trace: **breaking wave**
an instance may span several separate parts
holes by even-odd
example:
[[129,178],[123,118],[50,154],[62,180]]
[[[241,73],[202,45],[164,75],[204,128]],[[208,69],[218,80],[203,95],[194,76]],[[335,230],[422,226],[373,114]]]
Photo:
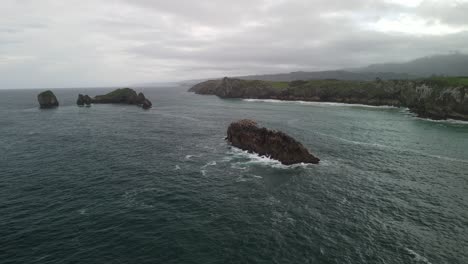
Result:
[[245,161],[238,161],[233,163],[231,167],[239,169],[247,169],[243,165],[256,165],[267,166],[275,168],[283,169],[300,168],[306,168],[314,165],[308,164],[303,163],[291,165],[284,165],[279,161],[271,158],[267,156],[261,156],[257,154],[248,152],[235,147],[231,147],[231,149],[227,152],[228,156],[225,160],[234,161],[240,159],[248,159]]
[[428,261],[428,259],[423,256],[422,256],[413,250],[406,248],[405,249],[411,256],[412,254],[412,256],[417,263],[423,263],[430,264],[432,263]]
[[256,102],[275,103],[279,103],[300,104],[305,105],[326,106],[342,106],[351,107],[372,108],[387,108],[394,109],[398,108],[398,107],[387,105],[378,106],[359,104],[340,103],[334,102],[325,102],[303,101],[294,101],[271,99],[243,99],[243,101],[250,102]]

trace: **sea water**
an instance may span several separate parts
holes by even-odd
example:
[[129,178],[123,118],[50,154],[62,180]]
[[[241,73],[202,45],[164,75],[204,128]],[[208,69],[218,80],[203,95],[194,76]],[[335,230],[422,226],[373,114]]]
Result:
[[[146,111],[132,105],[94,105],[90,107],[76,107],[75,102],[79,92],[93,96],[113,89],[54,89],[61,105],[58,109],[40,110],[35,97],[41,90],[0,90],[0,263],[451,263],[468,263],[468,124],[461,122],[435,122],[415,117],[405,109],[293,102],[227,100],[185,92],[189,87],[140,88],[153,103],[153,109]],[[319,165],[285,166],[276,161],[232,148],[224,140],[229,123],[244,118],[254,119],[264,126],[286,132],[301,142],[322,161]]]

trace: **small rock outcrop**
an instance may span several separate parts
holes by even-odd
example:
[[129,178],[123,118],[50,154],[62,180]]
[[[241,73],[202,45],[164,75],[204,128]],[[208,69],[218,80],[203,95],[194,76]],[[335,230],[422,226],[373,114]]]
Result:
[[90,98],[88,95],[84,95],[80,94],[78,95],[77,104],[79,106],[85,106],[83,105],[90,106],[92,102],[91,96]]
[[41,108],[45,109],[50,108],[54,108],[59,106],[59,103],[55,95],[52,91],[48,90],[41,93],[37,96],[40,107]]
[[152,104],[151,101],[147,100],[149,99],[144,99],[142,104],[142,108],[146,110],[152,108]]
[[282,132],[266,129],[268,128],[258,127],[255,121],[246,119],[231,123],[227,131],[227,139],[232,146],[264,156],[268,156],[280,162],[285,165],[289,165],[301,163],[306,163],[319,164],[320,159],[314,156],[299,142]]
[[133,89],[129,88],[121,88],[104,95],[99,95],[92,98],[86,95],[78,95],[77,105],[83,105],[88,103],[86,102],[97,104],[125,104],[136,105],[140,106],[144,109],[151,109],[152,105],[151,101],[145,97],[143,93],[137,93]]

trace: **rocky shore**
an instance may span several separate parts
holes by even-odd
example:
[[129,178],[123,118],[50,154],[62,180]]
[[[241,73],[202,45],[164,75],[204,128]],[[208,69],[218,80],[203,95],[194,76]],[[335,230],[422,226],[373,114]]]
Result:
[[378,79],[374,81],[315,80],[311,81],[273,82],[235,79],[226,77],[220,80],[212,80],[200,83],[192,87],[189,91],[206,95],[216,95],[222,98],[276,99],[281,100],[291,100],[346,103],[353,104],[363,104],[376,106],[383,105],[406,107],[421,117],[435,119],[447,119],[468,120],[468,86],[461,84],[432,80],[393,80],[385,81]]
[[301,163],[319,164],[320,159],[314,156],[299,142],[282,132],[272,130],[262,127],[258,127],[255,121],[244,119],[230,124],[227,131],[227,140],[232,146],[251,152],[256,153],[262,156],[267,156],[279,161],[285,165],[289,165]]

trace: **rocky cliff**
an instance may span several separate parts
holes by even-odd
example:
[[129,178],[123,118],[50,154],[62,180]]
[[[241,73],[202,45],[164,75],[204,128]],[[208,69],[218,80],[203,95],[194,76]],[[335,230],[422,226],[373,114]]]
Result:
[[314,101],[374,105],[388,105],[408,108],[419,116],[434,119],[445,119],[449,118],[461,120],[468,120],[468,85],[461,81],[453,81],[425,79],[419,80],[395,80],[385,81],[378,79],[374,81],[356,81],[324,80],[280,82],[254,81],[226,78],[220,80],[207,81],[193,86],[189,91],[199,94],[207,94],[216,95],[222,98],[245,98]]
[[256,153],[263,156],[268,156],[283,163],[281,164],[290,165],[300,163],[307,163],[318,164],[320,160],[311,154],[309,152],[303,145],[291,137],[282,132],[271,130],[264,128],[258,127],[256,122],[251,120],[241,120],[230,124],[230,125],[227,131],[227,139],[231,145],[247,151]]

